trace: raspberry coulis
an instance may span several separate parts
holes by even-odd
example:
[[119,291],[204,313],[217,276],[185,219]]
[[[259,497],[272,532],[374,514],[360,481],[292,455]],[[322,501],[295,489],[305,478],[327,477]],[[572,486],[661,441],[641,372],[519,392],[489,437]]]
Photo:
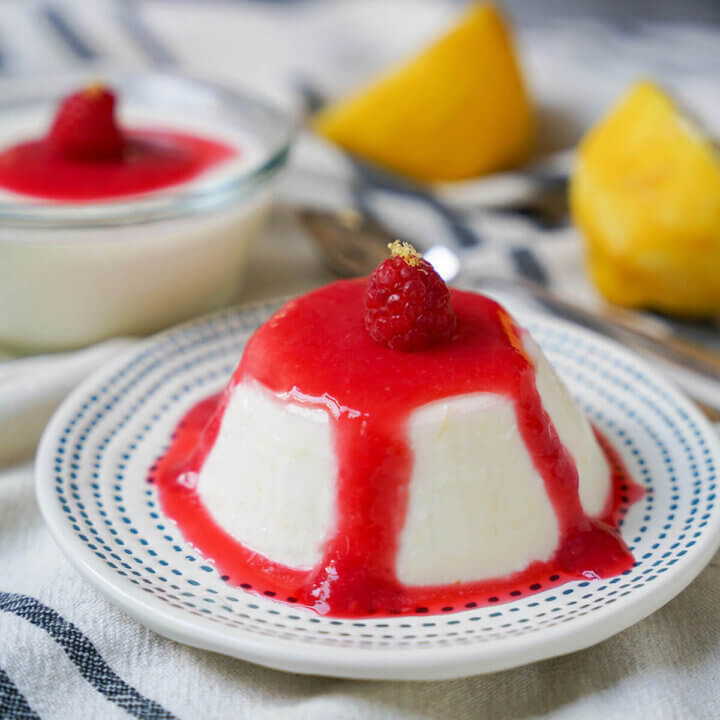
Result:
[[16,144],[0,153],[0,187],[13,192],[32,197],[70,203],[115,199],[159,190],[192,180],[216,165],[240,155],[235,148],[217,141],[187,133],[158,129],[130,129],[124,131],[125,142],[122,154],[117,158],[94,161],[70,159],[52,151],[46,139],[30,140]]
[[[365,281],[340,281],[290,302],[257,330],[248,343],[240,363],[224,393],[202,401],[187,413],[175,431],[169,448],[153,467],[148,481],[156,483],[164,511],[175,520],[184,537],[212,561],[228,583],[337,617],[449,612],[507,601],[573,580],[618,575],[635,564],[616,527],[628,506],[642,495],[642,489],[633,483],[616,452],[602,436],[597,436],[612,468],[611,492],[601,519],[588,518],[579,502],[577,469],[543,408],[535,383],[535,370],[520,341],[520,331],[506,311],[494,301],[479,294],[451,290],[452,304],[458,321],[453,340],[416,353],[398,353],[375,343],[363,328]],[[421,587],[402,585],[395,576],[395,559],[406,510],[414,456],[407,438],[408,419],[415,408],[445,397],[476,392],[498,393],[512,399],[521,435],[555,509],[560,535],[559,547],[547,562],[534,562],[523,571],[492,580]],[[323,560],[312,570],[292,569],[251,551],[215,523],[186,477],[199,471],[214,442],[233,387],[247,379],[257,380],[270,390],[328,412],[338,465],[334,528],[325,543]]]

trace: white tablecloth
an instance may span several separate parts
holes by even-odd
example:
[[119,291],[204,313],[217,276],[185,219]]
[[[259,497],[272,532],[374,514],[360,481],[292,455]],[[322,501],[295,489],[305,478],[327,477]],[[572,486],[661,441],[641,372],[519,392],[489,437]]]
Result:
[[[88,370],[126,344],[122,340],[75,356],[11,361],[0,365],[0,476],[0,718],[271,718],[714,718],[720,716],[720,572],[716,561],[681,595],[647,620],[592,649],[495,675],[441,683],[371,683],[304,677],[272,671],[167,641],[133,621],[102,598],[69,567],[43,525],[34,499],[32,464],[7,466],[8,459],[27,454],[49,409]],[[0,68],[8,74],[26,74],[72,64],[177,65],[254,88],[290,108],[298,107],[301,87],[309,82],[332,95],[399,57],[434,33],[458,8],[442,2],[253,3],[207,2],[43,2],[7,0],[0,7]],[[588,21],[572,25],[550,17],[543,24],[520,28],[519,38],[535,94],[541,99],[547,147],[565,146],[635,77],[650,73],[672,87],[720,133],[720,41],[714,29],[694,27],[636,26],[632,32]],[[513,217],[500,218],[479,212],[467,215],[467,226],[483,240],[466,261],[488,271],[540,272],[557,290],[592,303],[592,292],[582,279],[579,240],[569,228],[541,229]],[[279,209],[254,254],[246,299],[296,292],[331,279],[312,254],[288,211]],[[424,235],[426,241],[453,241],[451,229],[421,203],[368,188],[365,200],[393,224]],[[340,202],[350,201],[341,181],[352,171],[341,157],[329,153],[322,157],[323,171],[337,173]],[[298,170],[318,155],[312,143],[303,144],[293,163]],[[307,186],[304,201],[317,199],[318,192]],[[286,200],[299,190],[288,186]]]

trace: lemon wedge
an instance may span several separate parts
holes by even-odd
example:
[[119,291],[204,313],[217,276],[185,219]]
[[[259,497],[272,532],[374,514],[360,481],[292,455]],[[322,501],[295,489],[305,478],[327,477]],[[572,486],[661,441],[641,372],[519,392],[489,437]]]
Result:
[[381,166],[422,181],[456,180],[489,173],[521,163],[528,157],[532,139],[533,121],[529,99],[507,27],[496,8],[488,4],[474,4],[451,30],[407,64],[391,71],[352,96],[322,110],[314,119],[314,127],[321,134],[347,150]]

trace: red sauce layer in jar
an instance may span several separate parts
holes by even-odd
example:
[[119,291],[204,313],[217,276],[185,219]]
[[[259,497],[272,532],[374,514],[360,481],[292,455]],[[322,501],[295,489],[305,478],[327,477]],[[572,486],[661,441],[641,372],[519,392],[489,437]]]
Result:
[[109,200],[160,190],[192,180],[213,167],[239,155],[238,150],[220,142],[186,133],[154,129],[135,129],[125,131],[126,143],[122,158],[95,161],[67,159],[51,151],[45,139],[22,142],[0,152],[0,187],[12,192],[37,198],[69,203]]
[[[162,507],[177,523],[185,538],[211,559],[228,582],[274,598],[311,607],[322,613],[340,617],[447,612],[509,601],[571,580],[614,576],[631,568],[635,561],[617,531],[618,520],[643,491],[631,479],[611,444],[597,432],[598,439],[612,469],[611,491],[601,518],[590,518],[583,512],[578,493],[578,476],[574,460],[560,440],[536,390],[534,365],[522,346],[519,329],[503,307],[480,294],[451,290],[452,302],[458,321],[458,335],[450,342],[419,353],[397,353],[372,342],[363,327],[364,281],[341,281],[290,302],[254,333],[226,391],[194,406],[179,424],[168,452],[152,467],[149,480],[157,485]],[[395,559],[405,516],[414,457],[407,436],[408,417],[420,406],[446,397],[479,392],[499,393],[513,400],[520,432],[556,514],[561,538],[557,550],[547,562],[534,562],[524,570],[506,577],[449,585],[405,586],[395,576]],[[199,471],[214,442],[230,395],[237,384],[251,378],[275,393],[290,393],[295,400],[328,410],[337,461],[334,531],[326,540],[322,562],[309,571],[290,568],[255,553],[217,525],[196,494],[181,478]]]

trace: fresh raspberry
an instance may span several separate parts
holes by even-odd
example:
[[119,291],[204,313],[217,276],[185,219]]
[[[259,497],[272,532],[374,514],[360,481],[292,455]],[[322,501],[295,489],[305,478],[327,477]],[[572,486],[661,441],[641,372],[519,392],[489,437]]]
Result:
[[122,154],[124,143],[123,135],[114,118],[115,96],[109,89],[101,85],[91,85],[64,98],[60,103],[48,135],[47,141],[53,151],[71,160],[90,161],[100,161],[120,158]]
[[365,299],[365,327],[374,341],[393,350],[406,351],[420,350],[450,339],[455,331],[456,318],[451,306],[449,291],[443,280],[428,262],[421,258],[411,245],[396,241],[391,244],[392,257],[382,262],[370,276]]

